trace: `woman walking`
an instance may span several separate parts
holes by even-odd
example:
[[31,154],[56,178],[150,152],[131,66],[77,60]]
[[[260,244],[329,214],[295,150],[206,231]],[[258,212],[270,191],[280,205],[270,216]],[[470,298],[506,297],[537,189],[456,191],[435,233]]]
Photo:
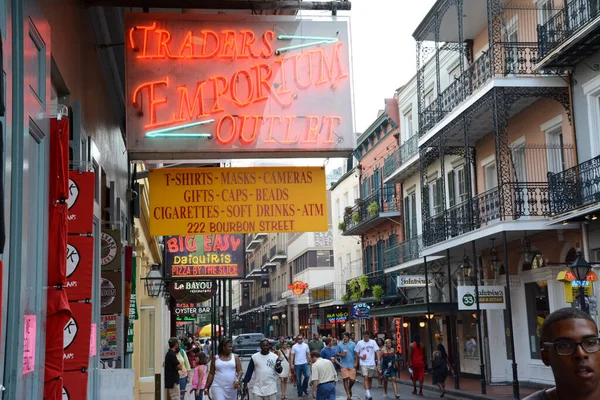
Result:
[[187,354],[181,346],[180,349],[176,356],[182,368],[179,372],[179,378],[180,396],[181,400],[183,400],[185,395],[186,387],[189,380],[189,376],[192,370]]
[[228,339],[224,339],[219,342],[217,354],[212,360],[205,388],[204,394],[209,396],[214,400],[237,400],[237,390],[239,386],[242,375],[242,367],[238,356],[232,353],[232,342]]
[[[383,339],[379,338],[378,337],[375,341],[381,353],[384,347],[384,343]],[[379,387],[382,387],[383,385],[383,381],[382,376],[379,372],[377,377],[378,379],[378,383]],[[380,361],[382,360],[377,360]]]
[[432,376],[432,383],[438,386],[442,393],[441,393],[440,397],[444,397],[446,391],[445,386],[445,381],[448,374],[448,369],[446,360],[443,359],[439,351],[434,351],[433,354],[432,367],[433,371]]
[[281,361],[281,364],[284,370],[279,374],[281,382],[282,399],[287,399],[287,384],[290,373],[290,363],[289,365],[290,350],[289,345],[287,341],[283,341],[280,348],[277,352],[278,357]]
[[396,399],[400,399],[398,392],[396,378],[396,368],[395,364],[396,360],[395,354],[396,352],[393,347],[390,339],[386,339],[382,348],[380,352],[380,358],[379,362],[381,374],[383,381],[384,394],[387,398],[388,386],[388,381],[391,380],[394,393]]
[[413,337],[413,341],[408,348],[408,366],[412,371],[413,390],[412,394],[417,394],[417,382],[419,382],[419,390],[418,395],[423,397],[423,386],[425,367],[425,349],[423,345],[420,341],[420,335],[416,334]]
[[206,364],[208,360],[205,354],[201,351],[197,353],[195,359],[196,367],[193,375],[191,389],[190,391],[194,391],[196,400],[203,400],[203,395],[204,389],[206,385],[208,373]]

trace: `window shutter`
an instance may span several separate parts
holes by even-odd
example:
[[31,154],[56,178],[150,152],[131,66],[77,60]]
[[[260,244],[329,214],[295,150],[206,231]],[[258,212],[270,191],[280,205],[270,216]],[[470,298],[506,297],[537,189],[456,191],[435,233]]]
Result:
[[447,180],[449,199],[449,206],[452,207],[456,204],[456,198],[455,177],[455,172],[456,171],[452,170],[448,172],[447,176]]

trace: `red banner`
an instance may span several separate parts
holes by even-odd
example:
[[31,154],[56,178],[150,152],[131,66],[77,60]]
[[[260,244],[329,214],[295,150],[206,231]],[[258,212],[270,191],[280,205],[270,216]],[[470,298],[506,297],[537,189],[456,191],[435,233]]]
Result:
[[69,171],[69,196],[67,201],[68,209],[68,232],[74,234],[83,234],[92,233],[93,229],[94,196],[95,176],[94,172],[87,172]]
[[69,301],[74,301],[91,299],[92,293],[93,265],[94,247],[93,237],[81,236],[69,236],[67,246],[67,280],[66,289]]
[[131,282],[132,280],[132,274],[133,252],[133,246],[127,245],[123,247],[124,254],[125,276],[125,281],[127,282]]
[[87,395],[88,373],[79,371],[70,371],[64,373],[63,378],[63,385],[62,400],[73,400],[86,399]]
[[[87,369],[89,361],[92,314],[92,306],[90,303],[76,302],[70,304],[72,314],[71,318],[64,327],[64,370],[67,371],[81,370],[83,368]],[[71,397],[74,398],[81,398],[79,397]]]

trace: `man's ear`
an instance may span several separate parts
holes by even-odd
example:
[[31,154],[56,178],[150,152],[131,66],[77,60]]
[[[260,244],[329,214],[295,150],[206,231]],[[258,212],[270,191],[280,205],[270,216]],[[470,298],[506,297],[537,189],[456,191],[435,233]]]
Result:
[[550,366],[550,355],[548,350],[543,348],[541,350],[541,358],[543,362],[546,366]]

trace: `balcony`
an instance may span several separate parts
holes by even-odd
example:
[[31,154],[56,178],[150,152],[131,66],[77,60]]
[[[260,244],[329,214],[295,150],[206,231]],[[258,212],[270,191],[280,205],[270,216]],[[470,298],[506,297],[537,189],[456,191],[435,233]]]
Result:
[[396,196],[393,187],[388,187],[383,190],[380,189],[363,199],[358,199],[358,204],[353,207],[346,210],[344,217],[345,228],[342,235],[349,236],[362,235],[389,218],[399,217],[401,215],[400,210],[401,202],[399,196]]
[[387,269],[398,266],[412,260],[419,258],[422,245],[421,240],[421,236],[418,236],[404,241],[404,242],[392,246],[384,250],[384,268]]
[[419,135],[415,134],[407,140],[390,156],[385,159],[384,168],[384,183],[401,183],[403,179],[414,174],[419,168],[418,162],[419,156],[419,152],[418,141]]
[[548,218],[550,214],[550,200],[548,183],[542,182],[509,182],[504,184],[502,188],[497,187],[480,194],[425,220],[423,224],[423,245],[428,247],[469,232],[477,230],[501,221],[527,219],[538,217]]
[[556,174],[549,174],[548,178],[549,182],[550,202],[552,215],[557,216],[589,206],[600,201],[600,156],[599,156]]
[[595,53],[600,47],[600,0],[570,0],[567,5],[552,17],[544,24],[538,26],[538,41],[540,60],[538,68],[548,68],[573,67],[582,60]]
[[246,248],[246,252],[253,252],[260,246],[264,239],[266,239],[268,235],[265,233],[257,233],[255,234],[248,234],[246,238],[246,242],[247,244]]
[[[369,301],[374,298],[373,289],[374,286],[381,286],[383,290],[382,298],[397,296],[397,292],[395,275],[389,274],[385,274],[383,270],[379,270],[368,274],[365,274],[359,277],[347,280],[345,286],[345,291],[348,295],[348,301],[352,302],[359,301]],[[369,289],[366,289],[362,294],[360,299],[352,298],[352,288],[353,284],[352,281],[360,281],[366,279],[362,277],[366,277],[368,283]]]
[[274,246],[271,247],[269,253],[269,260],[271,263],[278,262],[283,262],[287,260],[287,256],[285,248],[285,246],[281,245],[281,247],[278,243],[278,245]]

